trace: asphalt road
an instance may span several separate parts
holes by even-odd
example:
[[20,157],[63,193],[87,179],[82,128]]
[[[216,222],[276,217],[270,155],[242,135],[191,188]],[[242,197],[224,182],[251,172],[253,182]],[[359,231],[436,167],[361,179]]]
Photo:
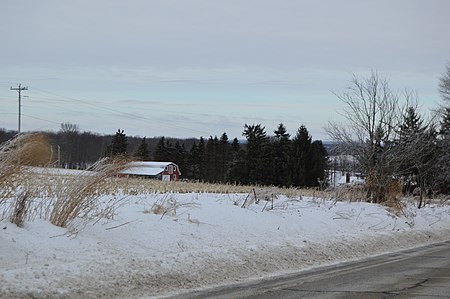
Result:
[[388,254],[359,261],[330,266],[291,275],[264,280],[256,282],[218,288],[200,292],[194,292],[173,297],[174,298],[256,298],[260,299],[275,298],[405,298],[450,298],[450,242],[445,242],[417,249]]

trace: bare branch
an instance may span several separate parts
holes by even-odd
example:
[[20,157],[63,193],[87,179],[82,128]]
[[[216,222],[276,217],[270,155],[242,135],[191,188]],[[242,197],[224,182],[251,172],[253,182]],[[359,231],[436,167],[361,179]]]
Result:
[[439,91],[442,97],[445,101],[450,102],[450,63],[448,63],[446,67],[446,72],[440,79],[439,87]]

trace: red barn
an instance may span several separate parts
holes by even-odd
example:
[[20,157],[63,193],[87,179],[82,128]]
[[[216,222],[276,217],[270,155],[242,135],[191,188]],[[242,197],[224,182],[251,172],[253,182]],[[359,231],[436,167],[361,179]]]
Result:
[[164,181],[179,181],[181,174],[179,167],[175,163],[169,162],[155,162],[139,161],[129,162],[129,167],[121,172],[122,175],[140,177],[145,177],[158,179]]

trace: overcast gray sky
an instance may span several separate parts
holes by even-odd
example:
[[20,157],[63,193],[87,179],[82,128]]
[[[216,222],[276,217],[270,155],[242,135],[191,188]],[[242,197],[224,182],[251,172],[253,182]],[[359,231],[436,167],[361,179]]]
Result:
[[279,122],[284,122],[292,136],[301,124],[305,124],[315,139],[328,139],[323,130],[328,120],[336,119],[340,103],[331,91],[342,91],[354,74],[363,76],[375,69],[381,77],[389,78],[392,89],[408,88],[417,91],[424,111],[437,105],[440,100],[437,90],[438,80],[450,58],[450,0],[326,0],[257,0],[131,0],[127,1],[105,0],[52,1],[46,0],[2,0],[0,6],[0,128],[17,129],[17,93],[8,89],[21,83],[29,88],[23,101],[23,130],[58,130],[61,122],[77,123],[82,130],[112,134],[120,128],[128,135],[190,137],[218,135],[226,131],[230,138],[240,137],[244,124],[262,123],[270,134]]

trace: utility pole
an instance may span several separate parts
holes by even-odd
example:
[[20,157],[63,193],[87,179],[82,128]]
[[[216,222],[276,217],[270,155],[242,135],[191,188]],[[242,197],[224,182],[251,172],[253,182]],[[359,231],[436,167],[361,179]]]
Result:
[[18,134],[22,133],[21,132],[21,91],[26,90],[28,90],[28,87],[22,87],[20,83],[18,86],[19,87],[10,87],[10,90],[13,90],[18,91],[18,101],[19,105],[18,114]]

